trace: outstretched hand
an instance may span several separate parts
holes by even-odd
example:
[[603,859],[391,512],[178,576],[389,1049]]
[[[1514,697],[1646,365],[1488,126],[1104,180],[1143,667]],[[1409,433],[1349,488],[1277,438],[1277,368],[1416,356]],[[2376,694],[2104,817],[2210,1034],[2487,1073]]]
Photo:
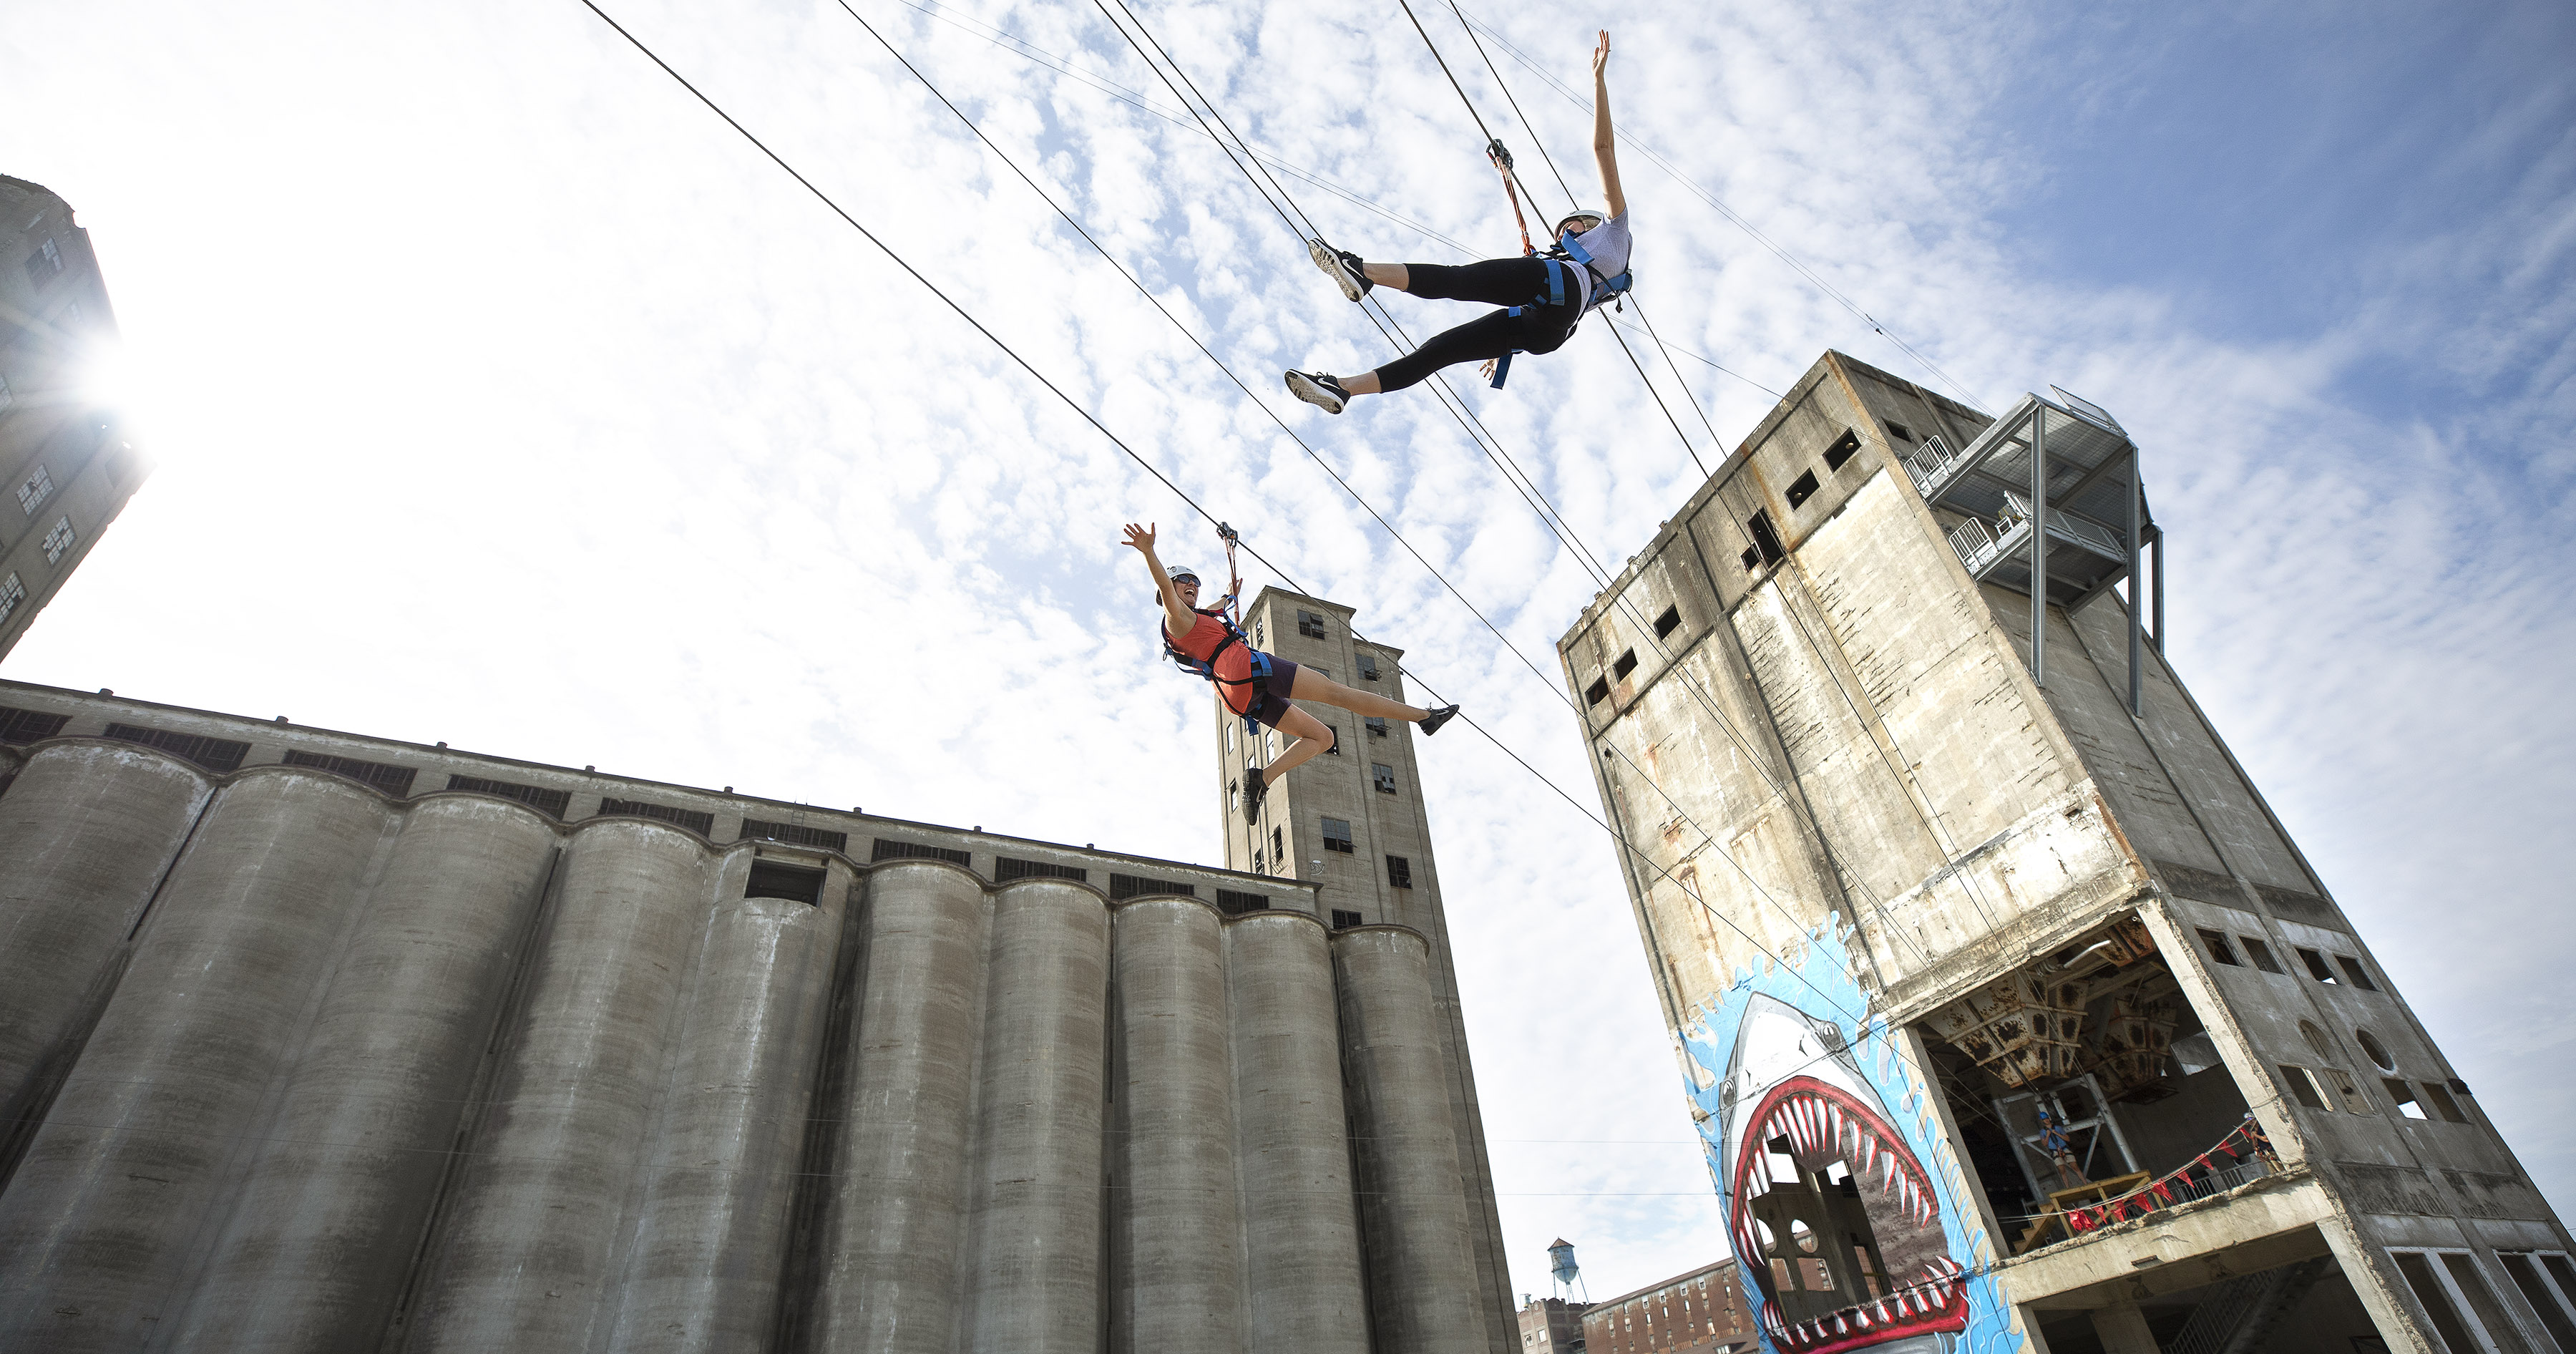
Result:
[[1124,544],[1150,556],[1155,546],[1157,535],[1154,524],[1140,525],[1131,522],[1124,527]]
[[1596,49],[1593,55],[1592,67],[1597,81],[1605,78],[1606,68],[1611,49],[1609,36],[1606,30],[1600,30]]

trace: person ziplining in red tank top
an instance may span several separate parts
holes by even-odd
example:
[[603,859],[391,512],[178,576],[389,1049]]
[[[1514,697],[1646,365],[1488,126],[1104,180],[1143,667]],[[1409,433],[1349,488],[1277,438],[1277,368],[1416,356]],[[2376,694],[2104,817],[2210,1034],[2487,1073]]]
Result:
[[[1293,768],[1334,746],[1334,733],[1321,720],[1289,703],[1294,700],[1328,704],[1360,715],[1419,723],[1426,735],[1434,733],[1459,709],[1454,705],[1434,709],[1415,707],[1340,684],[1312,669],[1250,648],[1224,620],[1224,607],[1197,609],[1201,581],[1191,569],[1168,572],[1155,554],[1156,526],[1130,523],[1125,526],[1125,544],[1141,552],[1152,576],[1164,613],[1160,629],[1168,645],[1207,668],[1229,710],[1289,734],[1294,742],[1266,767],[1247,765],[1241,804],[1247,822],[1257,821],[1266,789]],[[1266,666],[1270,674],[1265,681],[1254,676],[1257,667]]]

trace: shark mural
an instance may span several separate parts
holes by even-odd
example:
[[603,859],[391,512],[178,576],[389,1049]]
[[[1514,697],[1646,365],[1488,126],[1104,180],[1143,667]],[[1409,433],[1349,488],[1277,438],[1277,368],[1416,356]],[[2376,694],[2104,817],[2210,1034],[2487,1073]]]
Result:
[[1930,1082],[1882,1021],[1872,1020],[1840,936],[1823,931],[1795,955],[1799,963],[1743,972],[1680,1033],[1693,1070],[1688,1091],[1697,1107],[1704,1152],[1722,1197],[1739,1275],[1769,1354],[1949,1354],[1955,1350],[2009,1354],[2026,1346],[2016,1313],[1984,1270],[1996,1253],[1974,1206],[1964,1203],[1966,1176],[1929,1110]]

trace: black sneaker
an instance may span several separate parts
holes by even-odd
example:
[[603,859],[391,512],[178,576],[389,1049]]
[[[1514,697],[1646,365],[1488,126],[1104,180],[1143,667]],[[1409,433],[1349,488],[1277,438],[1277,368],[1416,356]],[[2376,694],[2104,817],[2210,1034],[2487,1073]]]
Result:
[[1323,408],[1327,413],[1336,414],[1343,412],[1351,396],[1333,376],[1319,372],[1312,373],[1290,370],[1285,373],[1285,381],[1292,394],[1303,401]]
[[1257,825],[1267,788],[1259,765],[1248,765],[1242,783],[1241,799],[1245,820],[1248,825]]
[[1320,239],[1310,239],[1308,243],[1311,257],[1317,266],[1331,276],[1347,299],[1356,303],[1374,286],[1366,276],[1360,258],[1354,253],[1334,249]]
[[1425,719],[1419,722],[1418,726],[1425,736],[1436,734],[1439,728],[1459,712],[1460,706],[1454,704],[1433,709]]

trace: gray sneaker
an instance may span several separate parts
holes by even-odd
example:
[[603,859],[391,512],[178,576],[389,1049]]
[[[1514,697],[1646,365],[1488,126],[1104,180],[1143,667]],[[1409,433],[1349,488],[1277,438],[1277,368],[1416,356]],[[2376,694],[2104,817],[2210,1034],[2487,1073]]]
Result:
[[1374,286],[1365,274],[1359,257],[1347,251],[1337,251],[1320,239],[1309,239],[1310,257],[1319,268],[1331,276],[1347,299],[1356,303]]
[[1287,386],[1298,399],[1322,408],[1328,413],[1338,414],[1344,411],[1350,397],[1349,393],[1332,376],[1318,372],[1312,373],[1289,370],[1284,374]]

